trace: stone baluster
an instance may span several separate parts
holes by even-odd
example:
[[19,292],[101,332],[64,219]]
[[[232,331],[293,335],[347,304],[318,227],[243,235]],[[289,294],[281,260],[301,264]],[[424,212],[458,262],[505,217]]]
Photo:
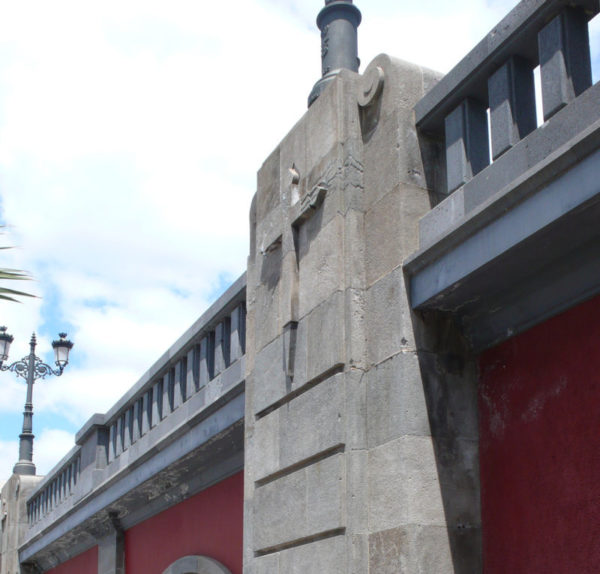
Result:
[[231,327],[230,350],[230,361],[233,362],[240,358],[245,352],[245,319],[246,313],[245,306],[243,303],[238,305],[231,315],[230,325]]
[[588,26],[586,16],[582,8],[566,8],[539,32],[538,41],[544,120],[547,120],[586,89],[592,85],[591,63]]
[[199,370],[199,388],[203,387],[214,377],[214,333],[210,333],[202,339],[200,345]]
[[230,338],[231,324],[229,318],[226,318],[218,324],[215,329],[215,349],[214,376],[215,376],[224,371],[230,364]]
[[447,168],[447,192],[450,193],[469,181],[475,175],[489,164],[489,151],[487,113],[486,105],[472,98],[467,98],[445,118],[445,126],[446,160]]
[[494,161],[536,128],[536,115],[535,92],[533,73],[533,67],[530,62],[517,56],[511,58],[494,73],[488,80],[488,86],[492,151],[492,157]]

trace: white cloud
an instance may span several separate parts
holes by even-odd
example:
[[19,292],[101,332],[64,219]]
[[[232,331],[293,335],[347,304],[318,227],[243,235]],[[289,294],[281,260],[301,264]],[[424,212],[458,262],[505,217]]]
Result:
[[44,429],[36,438],[34,444],[34,461],[36,465],[36,473],[40,475],[46,475],[74,446],[74,436],[70,433],[56,429]]

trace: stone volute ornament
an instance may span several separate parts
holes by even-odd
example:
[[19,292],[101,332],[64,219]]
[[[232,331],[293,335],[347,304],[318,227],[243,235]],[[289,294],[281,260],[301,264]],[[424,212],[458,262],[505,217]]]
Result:
[[322,75],[313,88],[308,99],[309,108],[328,85],[342,69],[358,72],[360,61],[358,57],[357,38],[357,30],[362,18],[360,10],[353,4],[352,0],[325,0],[325,6],[320,12],[317,18],[317,25],[321,32],[321,45]]

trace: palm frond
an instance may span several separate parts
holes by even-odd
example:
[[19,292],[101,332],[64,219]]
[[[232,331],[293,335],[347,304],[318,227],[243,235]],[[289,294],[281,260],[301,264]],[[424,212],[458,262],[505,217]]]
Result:
[[[11,268],[0,268],[0,280],[16,280],[20,281],[25,280],[31,280],[31,278],[25,271]],[[0,300],[6,300],[14,302],[20,302],[19,300],[14,298],[13,296],[28,297],[36,297],[36,296],[22,291],[1,287],[0,288]],[[0,246],[0,250],[11,249],[11,246]],[[0,234],[3,234],[2,228],[6,226],[0,225]]]

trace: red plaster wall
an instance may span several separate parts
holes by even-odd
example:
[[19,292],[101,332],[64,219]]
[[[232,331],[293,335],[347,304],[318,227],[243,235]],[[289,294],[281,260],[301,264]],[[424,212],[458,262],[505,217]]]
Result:
[[220,562],[234,574],[242,574],[243,514],[243,473],[238,473],[130,529],[125,532],[125,557],[127,574],[160,574],[171,564],[179,558],[189,555],[206,555]]
[[600,570],[600,345],[600,298],[595,298],[544,323],[484,353],[480,359],[479,413],[484,567],[485,574],[573,574],[597,574]]
[[97,574],[98,570],[98,547],[95,546],[57,567],[46,572],[46,574]]

